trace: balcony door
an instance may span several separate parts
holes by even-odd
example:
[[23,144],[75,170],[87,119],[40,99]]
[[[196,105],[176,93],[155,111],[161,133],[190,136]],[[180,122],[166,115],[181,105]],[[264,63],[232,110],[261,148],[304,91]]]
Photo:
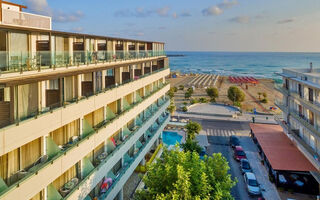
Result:
[[299,105],[299,116],[303,116],[303,112],[302,107],[303,106]]
[[41,66],[50,66],[51,64],[51,60],[50,45],[50,41],[48,40],[40,40],[36,41],[37,61],[37,65],[38,64]]
[[302,97],[302,91],[301,84],[299,84],[298,87],[298,92],[300,97]]
[[313,102],[313,89],[309,88],[308,91],[309,89],[309,101],[312,102]]
[[312,125],[314,125],[314,113],[313,112],[309,110],[309,123]]

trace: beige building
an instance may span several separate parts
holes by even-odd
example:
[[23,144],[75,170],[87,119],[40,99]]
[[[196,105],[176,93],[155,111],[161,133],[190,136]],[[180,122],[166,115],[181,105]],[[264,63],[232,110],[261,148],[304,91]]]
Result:
[[51,18],[22,12],[23,6],[8,2],[0,1],[0,199],[17,200],[95,199],[123,199],[123,187],[139,163],[143,162],[146,154],[161,142],[161,134],[169,119],[166,109],[169,104],[166,92],[170,89],[164,78],[170,73],[163,43],[81,34],[61,32],[51,30]]
[[[311,62],[310,68],[292,69],[283,69],[283,73],[279,73],[283,78],[283,85],[277,88],[283,95],[283,99],[276,101],[276,104],[283,112],[282,120],[279,120],[280,124],[284,129],[290,139],[294,141],[294,142],[300,150],[310,161],[319,172],[320,168],[320,93],[320,69],[313,69]],[[320,178],[319,173],[310,172],[319,183],[320,183]]]

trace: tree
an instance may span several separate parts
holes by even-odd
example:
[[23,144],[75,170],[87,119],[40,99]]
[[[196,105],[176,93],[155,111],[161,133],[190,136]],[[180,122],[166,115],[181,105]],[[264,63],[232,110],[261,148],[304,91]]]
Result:
[[264,92],[262,94],[265,99],[267,98],[267,94],[268,93]]
[[193,139],[195,139],[195,135],[198,134],[199,134],[199,133],[202,129],[201,125],[199,123],[191,121],[189,121],[187,125],[185,125],[187,135],[187,139],[195,140]]
[[188,110],[188,109],[185,105],[183,108],[182,106],[182,111],[185,112],[189,111]]
[[219,95],[218,90],[217,88],[208,88],[206,89],[207,95],[212,99],[210,100],[214,100],[215,102],[216,97],[217,99]]
[[191,93],[187,91],[185,94],[185,99],[189,99],[191,97]]
[[194,140],[187,139],[185,143],[180,144],[180,146],[185,152],[189,151],[192,152],[196,151],[194,152],[200,153],[202,151],[202,147],[198,144],[198,141]]
[[168,90],[168,95],[170,98],[171,100],[174,96],[174,91],[171,87],[169,91]]
[[261,97],[262,93],[260,92],[258,92],[258,97],[260,101]]
[[192,105],[193,104],[198,103],[198,99],[196,98],[194,98],[190,100],[190,104]]
[[148,171],[143,180],[147,189],[137,191],[134,197],[135,200],[205,200],[229,200],[233,199],[230,192],[231,188],[235,185],[236,182],[232,180],[231,175],[227,173],[230,168],[226,159],[220,154],[222,153],[213,154],[212,157],[207,157],[203,160],[200,159],[198,153],[187,151],[179,151],[178,145],[173,150],[169,151],[165,148],[161,159],[159,159],[148,167]]
[[194,92],[192,87],[191,87],[187,89],[187,93],[188,91],[190,94],[194,94],[192,93]]
[[207,103],[208,101],[206,98],[202,97],[200,97],[199,100],[200,103]]
[[173,104],[170,104],[167,109],[170,113],[172,116],[175,111],[176,109],[176,106]]
[[245,97],[245,95],[238,87],[234,86],[230,86],[228,90],[228,97],[231,101],[235,103],[236,102],[243,102]]

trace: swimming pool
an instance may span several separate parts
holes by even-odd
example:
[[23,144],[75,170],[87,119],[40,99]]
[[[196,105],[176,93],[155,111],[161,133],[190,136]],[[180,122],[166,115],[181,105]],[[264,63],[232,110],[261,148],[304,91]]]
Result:
[[170,131],[163,131],[163,136],[162,134],[163,143],[168,146],[173,145],[174,145],[178,142],[179,143],[181,142],[182,136],[177,133],[178,132]]

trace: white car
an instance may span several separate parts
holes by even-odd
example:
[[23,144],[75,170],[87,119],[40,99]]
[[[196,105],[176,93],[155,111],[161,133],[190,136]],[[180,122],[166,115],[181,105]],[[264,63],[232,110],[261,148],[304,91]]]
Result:
[[261,193],[260,187],[255,176],[252,172],[248,172],[244,173],[244,178],[248,192],[251,195],[260,195]]

